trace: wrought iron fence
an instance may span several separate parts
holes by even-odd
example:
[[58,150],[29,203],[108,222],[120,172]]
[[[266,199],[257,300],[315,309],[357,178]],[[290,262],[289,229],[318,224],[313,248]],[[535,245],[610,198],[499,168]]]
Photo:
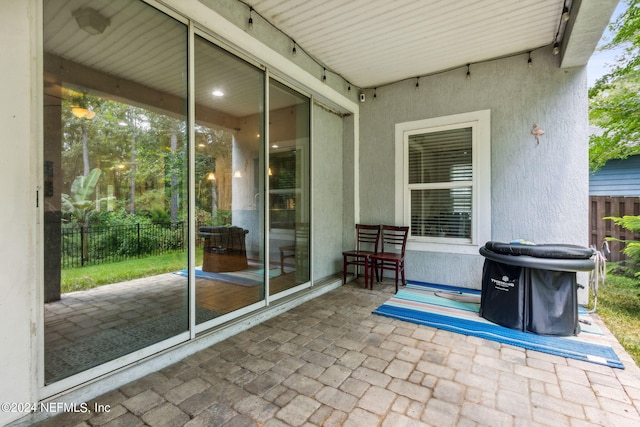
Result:
[[68,268],[120,261],[132,258],[151,255],[157,255],[176,250],[185,250],[187,238],[187,225],[183,222],[168,225],[142,224],[103,227],[97,226],[86,227],[72,226],[62,226],[62,268]]

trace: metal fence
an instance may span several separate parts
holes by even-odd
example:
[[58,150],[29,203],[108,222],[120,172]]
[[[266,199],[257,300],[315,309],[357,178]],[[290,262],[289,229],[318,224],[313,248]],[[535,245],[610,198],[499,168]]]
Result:
[[62,268],[78,267],[118,261],[144,256],[157,255],[176,250],[182,250],[186,249],[187,233],[187,225],[183,222],[169,225],[141,224],[102,227],[98,226],[85,227],[69,226],[62,226]]

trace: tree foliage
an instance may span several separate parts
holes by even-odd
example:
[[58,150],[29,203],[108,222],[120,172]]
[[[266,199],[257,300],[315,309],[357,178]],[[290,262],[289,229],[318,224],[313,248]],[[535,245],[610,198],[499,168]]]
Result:
[[[632,240],[621,240],[613,238],[607,238],[607,240],[616,240],[626,244],[622,251],[627,257],[627,261],[623,265],[619,266],[624,273],[635,276],[636,278],[640,279],[640,241]],[[622,227],[634,233],[640,233],[640,216],[624,216],[622,217],[606,217],[603,219],[612,220],[617,225]]]
[[610,27],[615,34],[614,38],[601,49],[623,48],[623,54],[617,58],[610,72],[599,79],[589,91],[590,107],[590,123],[602,129],[602,133],[590,136],[590,168],[593,173],[601,168],[610,159],[623,159],[631,155],[640,154],[640,0],[626,0],[628,8]]
[[95,202],[92,197],[99,180],[101,173],[100,169],[94,168],[87,176],[81,175],[77,176],[71,186],[71,195],[62,193],[62,212],[67,213],[79,224],[83,226],[87,226],[89,216],[95,208]]

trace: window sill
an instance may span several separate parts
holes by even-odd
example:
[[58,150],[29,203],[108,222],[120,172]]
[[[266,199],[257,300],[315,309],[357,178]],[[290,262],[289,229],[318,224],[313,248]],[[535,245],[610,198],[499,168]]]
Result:
[[480,245],[467,242],[461,242],[453,240],[438,242],[429,242],[414,240],[410,239],[407,243],[407,247],[406,250],[411,251],[447,253],[468,254],[477,255],[479,252]]

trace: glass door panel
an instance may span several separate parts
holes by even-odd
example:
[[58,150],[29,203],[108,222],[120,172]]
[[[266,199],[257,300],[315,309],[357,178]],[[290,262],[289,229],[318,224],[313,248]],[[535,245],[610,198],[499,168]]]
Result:
[[195,98],[196,106],[195,151],[196,233],[198,257],[196,263],[196,304],[199,315],[195,320],[199,323],[232,312],[264,299],[265,271],[263,251],[264,243],[262,198],[264,183],[263,138],[264,72],[239,59],[201,37],[195,36]]
[[269,230],[270,264],[277,266],[279,272],[273,275],[270,281],[270,294],[276,294],[306,282],[310,281],[310,116],[310,99],[274,80],[270,80],[269,95],[269,167],[268,171],[269,183]]
[[187,186],[187,27],[139,0],[100,0],[84,1],[48,0],[44,2],[44,161],[43,167],[44,219],[44,312],[45,384],[49,384],[188,331],[188,277],[182,273],[188,267]]

